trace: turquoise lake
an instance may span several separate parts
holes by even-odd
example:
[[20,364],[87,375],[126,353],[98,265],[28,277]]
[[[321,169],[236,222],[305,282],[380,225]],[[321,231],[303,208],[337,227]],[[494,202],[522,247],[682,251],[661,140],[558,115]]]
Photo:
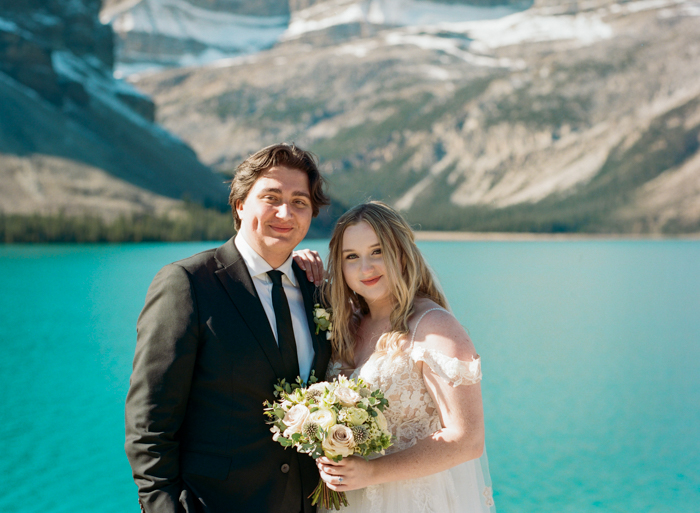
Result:
[[[542,241],[538,242],[420,242],[420,246],[442,283],[456,316],[468,330],[482,358],[487,441],[496,505],[500,513],[629,512],[700,512],[700,240]],[[2,388],[0,403],[0,511],[30,513],[138,513],[137,495],[123,448],[123,409],[135,343],[135,324],[151,280],[161,266],[216,245],[212,243],[180,243],[176,244],[0,246],[0,381]],[[307,246],[326,254],[326,241],[310,241]]]

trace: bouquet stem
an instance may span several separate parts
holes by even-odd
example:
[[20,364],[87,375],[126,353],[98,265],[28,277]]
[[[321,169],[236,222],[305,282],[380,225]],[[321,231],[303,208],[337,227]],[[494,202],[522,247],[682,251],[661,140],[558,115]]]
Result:
[[338,492],[329,489],[324,481],[321,478],[316,488],[309,497],[312,499],[312,505],[316,505],[319,501],[322,507],[328,510],[340,510],[341,505],[344,506],[349,506],[345,492]]

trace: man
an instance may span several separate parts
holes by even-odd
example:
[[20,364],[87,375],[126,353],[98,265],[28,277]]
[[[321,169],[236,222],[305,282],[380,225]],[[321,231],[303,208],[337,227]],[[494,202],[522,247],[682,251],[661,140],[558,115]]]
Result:
[[307,498],[319,482],[314,460],[274,443],[263,414],[263,401],[273,399],[274,386],[281,377],[292,381],[298,374],[305,380],[311,371],[322,379],[331,353],[324,336],[316,336],[313,322],[314,288],[291,257],[294,247],[306,236],[311,220],[328,201],[313,155],[292,146],[280,144],[258,151],[239,166],[231,185],[229,200],[238,234],[224,245],[164,267],[153,280],[137,325],[138,336],[131,383],[126,403],[126,451],[131,464],[143,512],[310,512],[314,509]]

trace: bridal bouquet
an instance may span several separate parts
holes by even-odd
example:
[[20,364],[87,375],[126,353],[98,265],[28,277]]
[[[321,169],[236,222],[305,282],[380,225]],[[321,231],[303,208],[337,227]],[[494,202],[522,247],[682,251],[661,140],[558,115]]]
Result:
[[[285,447],[294,447],[299,452],[308,454],[315,459],[325,456],[336,461],[352,455],[358,455],[366,458],[375,453],[383,453],[392,443],[383,412],[388,403],[381,390],[372,390],[361,378],[351,380],[341,376],[330,382],[317,382],[312,374],[309,380],[311,384],[306,388],[298,377],[296,385],[282,382],[275,386],[275,396],[279,399],[273,403],[265,402],[265,414],[269,417],[274,440]],[[321,479],[311,496],[314,505],[320,501],[325,509],[336,509],[348,505],[345,493],[330,490]]]

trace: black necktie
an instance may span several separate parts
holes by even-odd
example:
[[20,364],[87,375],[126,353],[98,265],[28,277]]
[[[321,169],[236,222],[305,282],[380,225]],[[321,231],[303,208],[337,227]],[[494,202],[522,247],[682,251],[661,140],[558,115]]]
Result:
[[272,270],[267,272],[272,282],[272,291],[271,295],[276,321],[278,345],[287,370],[286,378],[287,382],[294,383],[299,373],[299,367],[296,344],[294,335],[291,315],[287,298],[282,283],[282,272],[277,270]]

